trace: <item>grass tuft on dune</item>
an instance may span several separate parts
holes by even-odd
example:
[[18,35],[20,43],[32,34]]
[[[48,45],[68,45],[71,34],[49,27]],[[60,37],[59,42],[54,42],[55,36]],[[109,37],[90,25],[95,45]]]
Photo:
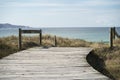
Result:
[[111,75],[115,80],[120,80],[120,39],[118,39],[114,41],[114,48],[112,49],[108,48],[110,47],[106,47],[96,48],[94,51],[94,55],[95,53],[98,57],[99,55],[99,58],[103,60],[105,65],[104,66],[100,66],[102,67],[106,70],[107,70],[109,74],[105,74],[107,75]]

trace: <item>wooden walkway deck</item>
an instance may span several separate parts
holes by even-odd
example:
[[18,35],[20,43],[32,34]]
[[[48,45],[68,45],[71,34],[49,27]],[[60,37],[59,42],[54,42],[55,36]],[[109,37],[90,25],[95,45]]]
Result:
[[0,80],[111,80],[105,76],[101,74],[97,71],[92,68],[87,62],[86,59],[86,55],[92,50],[89,48],[71,48],[67,47],[67,48],[62,47],[62,48],[57,47],[47,48],[35,47],[37,48],[33,48],[19,52],[16,53],[4,58],[0,60]]

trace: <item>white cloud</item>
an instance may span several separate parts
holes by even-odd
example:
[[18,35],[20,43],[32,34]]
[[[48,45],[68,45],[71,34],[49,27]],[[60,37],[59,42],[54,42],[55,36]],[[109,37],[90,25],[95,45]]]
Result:
[[83,4],[85,4],[87,6],[102,6],[115,5],[120,5],[120,1],[114,1],[102,0],[90,0],[88,1],[84,1]]
[[88,0],[90,1],[86,0],[88,1],[82,1],[81,3],[81,1],[77,3],[56,3],[44,2],[46,3],[40,2],[8,2],[0,5],[3,7],[7,7],[5,6],[10,7],[71,7],[69,6],[74,7],[84,7],[97,6],[103,6],[116,5],[120,5],[120,1],[113,1],[99,0]]
[[[8,7],[4,9],[9,12],[7,12],[3,14],[0,13],[4,18],[0,20],[2,20],[13,23],[26,24],[26,23],[34,26],[35,24],[40,25],[40,24],[48,26],[105,26],[109,25],[118,24],[120,23],[120,18],[119,14],[120,12],[119,8],[115,8],[114,5],[120,5],[120,1],[116,1],[100,0],[87,0],[85,1],[81,1],[77,3],[66,3],[44,2],[8,2],[0,5],[0,7]],[[106,5],[108,9],[104,9],[104,8]],[[109,6],[111,6],[114,8],[110,8],[109,10]]]

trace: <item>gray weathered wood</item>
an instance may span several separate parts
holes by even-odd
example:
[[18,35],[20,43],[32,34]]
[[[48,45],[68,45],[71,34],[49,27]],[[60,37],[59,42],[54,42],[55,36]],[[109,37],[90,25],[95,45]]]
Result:
[[42,45],[42,30],[38,31],[40,32],[39,35],[40,40],[39,38],[40,41],[40,45]]
[[117,36],[118,39],[119,37],[120,39],[120,36],[117,32],[115,28],[116,27],[112,27],[111,29],[110,27],[110,46],[111,50],[114,46],[113,47],[113,42]]
[[116,35],[115,32],[115,28],[114,26],[112,31],[113,33],[113,38],[114,40]]
[[18,47],[20,51],[22,47],[22,37],[21,39],[22,35],[21,37],[22,33],[21,35],[21,29],[19,27],[19,36]]
[[113,48],[113,28],[110,28],[110,48]]
[[40,30],[22,30],[22,33],[40,33]]
[[55,43],[55,47],[57,47],[57,39],[55,35],[55,41],[54,39]]
[[0,60],[0,80],[110,80],[110,79],[100,73],[92,68],[87,62],[86,59],[86,55],[93,49],[89,48],[81,48],[83,47],[78,48],[62,47],[61,48],[57,47],[48,48],[36,47],[37,48],[33,48],[12,54],[10,56],[4,57],[4,58]]

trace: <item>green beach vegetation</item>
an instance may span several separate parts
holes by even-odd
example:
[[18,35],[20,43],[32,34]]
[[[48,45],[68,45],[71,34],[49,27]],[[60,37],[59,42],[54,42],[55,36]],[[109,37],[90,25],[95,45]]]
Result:
[[[92,47],[94,50],[92,54],[97,55],[99,59],[103,61],[104,65],[102,65],[96,66],[97,65],[99,64],[96,64],[96,65],[93,63],[96,62],[94,63],[100,63],[94,60],[94,61],[95,62],[90,63],[92,65],[93,64],[97,67],[97,68],[100,67],[99,70],[100,68],[99,72],[100,71],[104,74],[117,80],[120,80],[120,48],[119,43],[120,45],[120,39],[119,39],[115,41],[114,42],[115,47],[112,49],[110,49],[108,44],[107,43],[99,42],[88,42],[84,40],[78,39],[71,39],[67,38],[57,37],[57,46],[60,47]],[[8,37],[0,38],[0,58],[2,58],[9,55],[19,51],[18,46],[18,37],[14,36],[12,36]],[[39,46],[39,38],[38,36],[34,36],[26,37],[28,36],[23,36],[22,39],[22,45],[23,49],[26,49],[32,47]],[[42,38],[42,46],[53,47],[54,47],[54,36],[50,35],[43,35]],[[91,58],[95,58],[93,57],[87,59],[90,59],[87,61],[90,62],[88,61],[93,59]],[[106,71],[103,71],[104,70]]]

